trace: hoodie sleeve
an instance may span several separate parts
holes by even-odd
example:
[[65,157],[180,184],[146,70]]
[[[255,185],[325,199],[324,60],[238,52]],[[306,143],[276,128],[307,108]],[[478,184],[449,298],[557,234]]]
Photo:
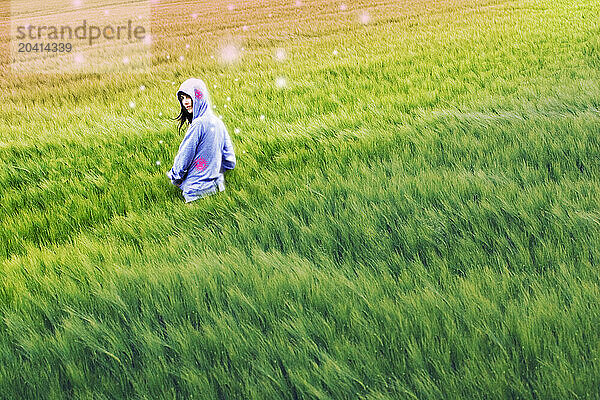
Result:
[[224,134],[224,138],[223,155],[222,164],[224,169],[234,169],[236,164],[236,159],[232,142],[227,130],[223,123]]
[[172,169],[167,174],[173,184],[178,186],[182,183],[186,176],[190,165],[196,155],[196,151],[203,131],[202,124],[195,124],[189,127],[176,155]]

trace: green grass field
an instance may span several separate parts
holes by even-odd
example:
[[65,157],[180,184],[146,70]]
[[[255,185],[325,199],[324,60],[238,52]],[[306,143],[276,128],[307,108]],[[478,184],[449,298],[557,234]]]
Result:
[[[0,398],[153,399],[569,399],[600,398],[600,3],[590,0],[437,0],[334,1],[239,1],[233,10],[215,0],[202,3],[156,2],[153,12],[155,40],[150,74],[52,75],[2,73],[0,82]],[[239,164],[227,177],[226,192],[187,205],[166,177],[182,137],[171,118],[178,114],[175,88],[190,76],[204,79],[233,139]],[[218,51],[230,42],[241,48],[238,63],[220,64]],[[287,87],[277,88],[277,79],[285,78]]]

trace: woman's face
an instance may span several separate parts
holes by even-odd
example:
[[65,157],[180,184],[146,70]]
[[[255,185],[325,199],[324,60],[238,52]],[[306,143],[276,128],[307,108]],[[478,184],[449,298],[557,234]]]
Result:
[[191,114],[193,111],[193,103],[191,97],[185,94],[182,94],[180,98],[182,104],[185,109]]

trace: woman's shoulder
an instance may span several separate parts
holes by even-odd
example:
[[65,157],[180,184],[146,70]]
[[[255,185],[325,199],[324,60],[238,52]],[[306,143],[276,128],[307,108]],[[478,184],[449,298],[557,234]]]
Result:
[[208,123],[204,118],[200,117],[195,119],[190,123],[190,124],[188,129],[191,131],[195,131],[200,132],[207,129]]
[[204,115],[193,120],[189,126],[188,132],[198,134],[199,136],[203,136],[205,132],[213,131],[216,129],[220,129],[223,123],[220,118],[210,114],[208,115]]
[[205,113],[205,114],[196,118],[191,122],[190,126],[201,125],[205,125],[203,126],[214,124],[218,123],[215,121],[220,121],[220,119],[216,117],[213,113]]

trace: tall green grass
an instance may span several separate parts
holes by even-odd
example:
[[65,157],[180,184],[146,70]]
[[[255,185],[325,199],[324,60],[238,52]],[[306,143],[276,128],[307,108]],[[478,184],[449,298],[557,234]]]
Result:
[[[252,19],[239,10],[229,20],[208,12],[206,31],[196,37],[184,7],[160,7],[156,15],[166,36],[157,44],[152,74],[137,76],[3,76],[0,132],[0,310],[0,398],[370,398],[600,398],[600,280],[597,270],[600,236],[600,138],[597,4],[593,2],[365,2],[340,13],[338,3],[314,1],[297,8],[270,3],[271,19],[257,3],[248,5]],[[201,76],[213,89],[211,95],[234,140],[239,166],[227,175],[227,192],[186,205],[164,176],[182,139],[169,117],[177,113],[174,89],[188,76]],[[220,38],[245,23],[252,27],[242,38],[247,51],[238,64],[223,66],[207,57]],[[167,61],[164,54],[177,54],[195,36],[185,62]],[[366,8],[373,19],[365,26],[352,19]],[[281,91],[273,84],[278,76],[286,76],[290,86]],[[285,48],[289,57],[281,63],[272,57],[277,48]]]

